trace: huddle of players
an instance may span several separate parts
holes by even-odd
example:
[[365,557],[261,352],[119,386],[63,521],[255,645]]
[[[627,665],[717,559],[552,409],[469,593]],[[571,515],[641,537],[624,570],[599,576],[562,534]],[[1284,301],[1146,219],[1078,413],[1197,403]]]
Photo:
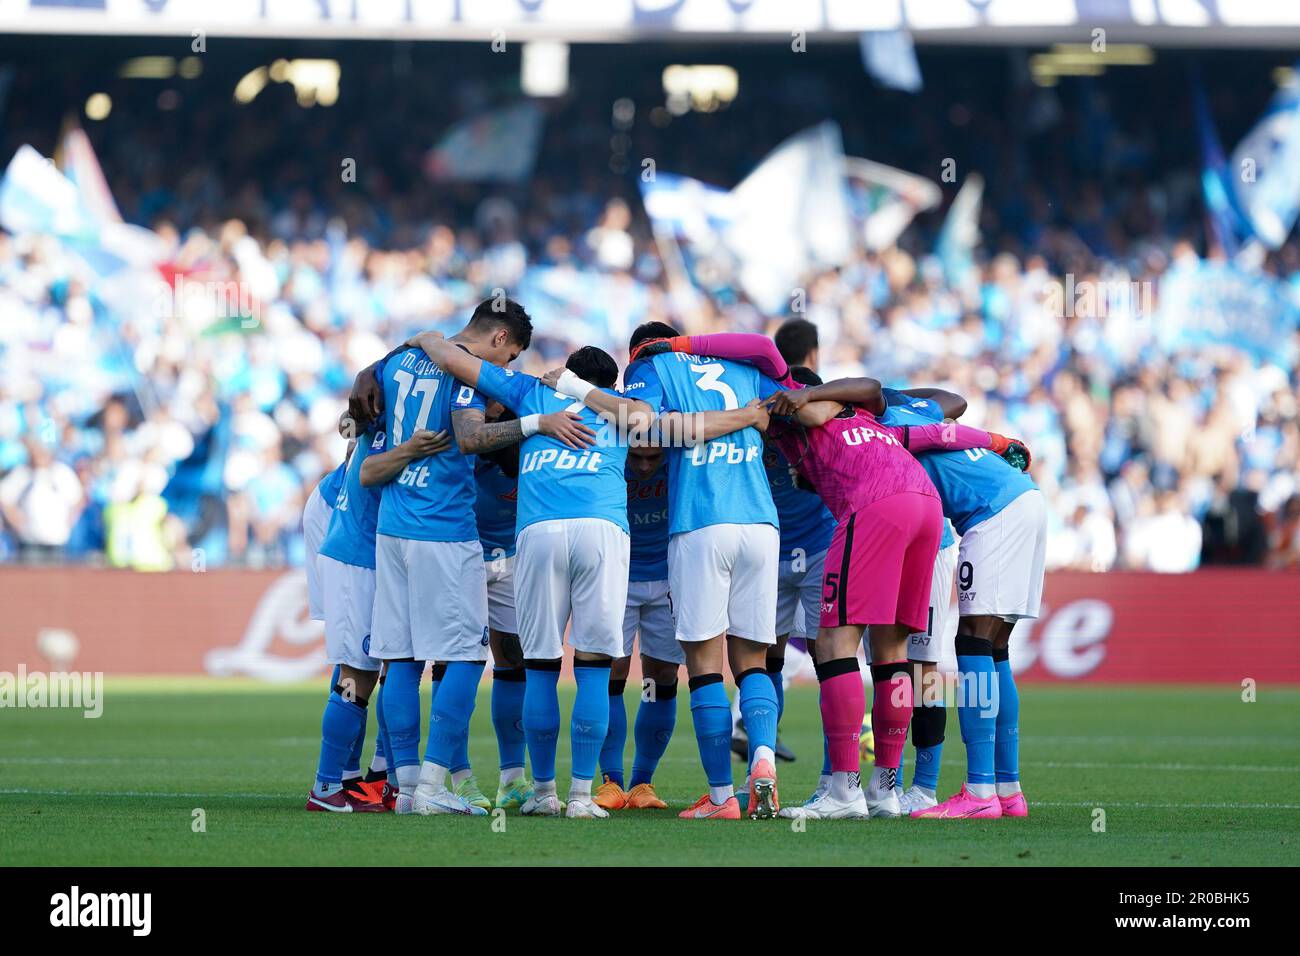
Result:
[[[622,394],[613,358],[588,346],[541,380],[505,369],[531,339],[531,323],[517,302],[487,300],[458,336],[418,335],[359,376],[348,419],[363,430],[345,464],[322,483],[303,516],[310,550],[327,501],[336,501],[308,579],[336,674],[322,723],[321,757],[309,810],[484,814],[491,807],[468,766],[468,724],[489,647],[494,663],[491,705],[502,769],[496,804],[536,816],[605,817],[611,809],[663,807],[651,779],[675,727],[678,667],[687,666],[692,720],[709,789],[681,817],[737,820],[743,814],[731,779],[731,707],[723,682],[723,659],[731,667],[749,740],[748,815],[989,817],[1025,813],[1016,764],[1015,692],[1005,652],[1013,620],[1038,614],[1045,510],[1031,481],[1001,457],[1010,440],[942,420],[965,409],[959,398],[933,390],[891,392],[869,378],[820,384],[815,375],[815,328],[796,319],[777,334],[785,349],[754,335],[683,336],[659,322],[637,328]],[[827,744],[822,780],[805,805],[780,810],[774,763],[784,647],[800,605],[815,650]],[[897,775],[913,707],[912,675],[933,671],[952,586],[953,544],[939,507],[961,535],[959,686],[978,690],[957,702],[968,758],[968,784],[942,805],[934,797],[945,710],[927,694],[916,711],[914,787],[902,794]],[[577,689],[570,725],[572,776],[566,802],[557,797],[554,762],[561,723],[557,688],[567,624]],[[866,711],[856,652],[866,630],[871,650],[878,759],[868,788],[860,785],[857,739]],[[635,726],[631,781],[622,778],[627,725],[623,696],[631,654],[639,637],[644,684]],[[382,665],[377,754],[364,780],[359,765],[369,698]],[[433,698],[424,758],[419,757],[419,682],[429,660],[433,665]]]

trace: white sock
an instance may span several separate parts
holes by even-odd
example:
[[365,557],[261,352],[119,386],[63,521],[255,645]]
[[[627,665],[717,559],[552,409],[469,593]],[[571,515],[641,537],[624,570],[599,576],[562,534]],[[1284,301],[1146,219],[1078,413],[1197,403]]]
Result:
[[383,773],[387,771],[388,767],[388,763],[387,758],[377,755],[372,758],[369,769],[373,772],[378,773]]
[[873,770],[868,790],[868,794],[885,795],[892,791],[896,784],[897,768],[885,768],[877,765]]
[[520,767],[503,768],[500,772],[500,782],[502,786],[506,785],[524,776],[524,769]]
[[327,797],[342,787],[342,783],[332,782],[326,782],[317,780],[314,784],[312,793],[318,797]]
[[995,785],[991,784],[973,784],[967,781],[966,788],[967,792],[973,797],[980,800],[988,800],[995,796]]
[[715,805],[721,805],[725,803],[734,796],[734,785],[725,785],[727,786],[716,787],[710,786],[709,793],[711,802]]
[[572,777],[569,795],[569,799],[574,800],[582,800],[589,799],[591,795],[591,780]]
[[774,765],[775,761],[775,754],[772,748],[765,745],[760,745],[755,748],[753,760],[753,764],[757,764],[761,760],[765,759]]
[[936,792],[934,789],[928,788],[918,785],[914,785],[914,788],[931,799],[937,799]]
[[431,787],[435,792],[446,789],[446,781],[449,769],[433,763],[429,761],[425,761],[420,768],[419,775],[419,785]]
[[830,788],[831,795],[839,802],[855,802],[861,792],[860,772],[834,772],[831,777]]
[[999,797],[1011,797],[1021,792],[1020,781],[1013,781],[1011,782],[1000,782],[996,784],[996,792]]
[[465,780],[472,776],[472,770],[468,768],[466,769],[452,772],[451,776],[452,788],[457,787]]
[[355,770],[345,770],[342,774],[342,778],[345,782],[350,780],[359,779],[362,775],[361,770],[357,769]]
[[534,789],[535,796],[539,797],[556,794],[556,781],[553,779],[549,781],[536,781]]
[[419,782],[421,769],[418,765],[409,765],[397,768],[396,773],[398,787],[400,792],[409,794],[413,792]]

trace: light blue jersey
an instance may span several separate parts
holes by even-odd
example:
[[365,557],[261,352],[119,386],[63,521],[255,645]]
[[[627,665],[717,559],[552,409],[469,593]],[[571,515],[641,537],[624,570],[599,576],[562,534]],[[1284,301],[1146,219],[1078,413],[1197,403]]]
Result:
[[635,476],[630,468],[626,471],[627,509],[631,540],[630,547],[630,582],[662,581],[668,578],[667,555],[669,519],[668,508],[668,470],[666,458],[650,478],[643,480]]
[[473,477],[472,458],[461,453],[454,438],[453,412],[466,409],[485,410],[485,404],[473,388],[458,381],[430,361],[421,349],[408,349],[387,359],[379,373],[384,395],[387,440],[386,451],[409,439],[416,430],[447,431],[453,438],[449,447],[440,453],[410,462],[397,477],[383,486],[378,533],[404,539],[434,541],[468,541],[478,539],[474,508],[477,493]]
[[478,490],[475,509],[479,539],[482,545],[485,561],[497,560],[515,555],[516,545],[517,495],[518,478],[507,475],[498,464],[480,457],[475,464],[475,476]]
[[360,480],[361,467],[369,454],[384,450],[385,434],[381,431],[371,435],[366,433],[358,441],[347,463],[343,481],[336,498],[327,531],[318,553],[345,564],[371,569],[375,568],[376,531],[381,498],[381,488],[377,486],[365,487]]
[[[968,449],[963,451],[927,452],[917,456],[938,491],[945,516],[959,534],[1000,512],[1023,493],[1037,487],[1031,478],[988,449]],[[924,399],[918,399],[885,389],[888,406],[886,417],[898,412],[900,418],[889,424],[907,424],[906,419],[919,402],[926,402],[937,407],[937,403]],[[942,547],[947,547],[952,539],[946,522]],[[929,412],[928,421],[942,420],[942,411]],[[901,396],[901,402],[895,406],[893,396]]]
[[318,485],[318,490],[322,498],[329,507],[333,508],[343,484],[348,462],[344,460],[331,472],[323,477]]
[[[767,524],[780,527],[763,463],[763,438],[757,430],[748,428],[695,447],[667,449],[670,480],[670,534],[679,534],[718,524]],[[764,399],[780,390],[780,386],[747,364],[683,353],[668,353],[633,363],[626,374],[625,395],[644,401],[656,412],[676,411],[686,413],[738,409],[755,398]]]
[[570,410],[598,435],[594,446],[584,450],[573,450],[556,439],[537,433],[525,439],[521,444],[516,535],[531,524],[545,520],[571,518],[601,518],[629,531],[624,474],[627,456],[627,445],[620,442],[617,430],[584,404],[544,386],[536,377],[483,364],[477,387],[483,394],[505,405],[520,417]]
[[772,496],[780,521],[780,561],[791,561],[798,552],[807,557],[821,553],[828,548],[836,523],[835,519],[817,494],[797,486],[795,479],[796,472],[782,453],[773,445],[767,445],[764,454],[764,464]]

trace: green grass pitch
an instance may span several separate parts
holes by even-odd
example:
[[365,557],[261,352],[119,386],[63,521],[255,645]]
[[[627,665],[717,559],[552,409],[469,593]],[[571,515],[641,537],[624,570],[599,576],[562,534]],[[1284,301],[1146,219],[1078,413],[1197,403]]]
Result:
[[[119,679],[107,683],[103,718],[88,720],[68,710],[10,710],[0,715],[0,865],[570,864],[679,865],[1171,865],[1296,864],[1300,831],[1300,690],[1261,689],[1257,703],[1243,703],[1236,688],[1027,687],[1022,690],[1022,774],[1032,813],[1027,820],[960,822],[896,820],[809,822],[802,833],[788,821],[686,822],[674,814],[703,790],[686,701],[682,694],[678,730],[655,781],[674,811],[616,813],[607,821],[521,818],[481,819],[309,814],[302,809],[315,766],[324,682],[272,688],[239,681]],[[787,802],[801,801],[813,787],[821,760],[815,688],[795,687],[788,696],[782,734],[800,760],[779,767],[781,794]],[[485,684],[474,719],[471,755],[484,791],[496,792],[496,751]],[[940,796],[960,785],[964,758],[954,713],[950,711]],[[559,779],[567,787],[567,736],[562,734]],[[195,809],[203,810],[206,832],[194,832]],[[1104,808],[1104,832],[1095,832],[1095,808]]]

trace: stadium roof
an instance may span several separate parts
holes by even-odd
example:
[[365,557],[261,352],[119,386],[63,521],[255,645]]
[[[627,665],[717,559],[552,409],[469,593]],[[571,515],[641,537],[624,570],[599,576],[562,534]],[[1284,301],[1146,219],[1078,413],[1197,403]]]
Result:
[[0,5],[0,31],[14,33],[180,35],[328,38],[446,39],[484,42],[549,38],[596,42],[733,38],[739,40],[787,38],[794,32],[850,40],[865,31],[908,29],[918,42],[1008,44],[1087,39],[1097,27],[1107,30],[1108,39],[1182,45],[1279,47],[1300,42],[1300,4],[1266,0],[800,0],[553,0],[319,0],[222,0],[172,0],[164,4],[142,0],[12,0]]

